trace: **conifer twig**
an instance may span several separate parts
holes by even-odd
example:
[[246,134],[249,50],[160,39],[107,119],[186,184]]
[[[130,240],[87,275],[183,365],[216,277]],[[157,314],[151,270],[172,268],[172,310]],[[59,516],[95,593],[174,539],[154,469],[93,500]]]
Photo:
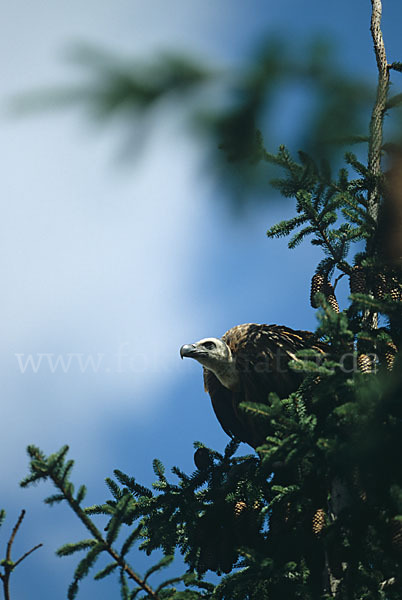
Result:
[[31,554],[39,548],[43,546],[43,545],[44,544],[40,543],[36,545],[28,551],[23,554],[14,564],[14,568],[24,560]]
[[340,258],[339,254],[334,247],[326,233],[325,229],[319,221],[314,217],[314,222],[322,238],[322,239],[328,250],[334,259],[337,266],[339,270],[343,271],[343,275],[346,274],[350,275],[351,271],[351,267],[345,261]]
[[20,526],[24,518],[26,511],[23,509],[21,512],[17,522],[13,529],[9,540],[7,544],[6,560],[11,562],[11,551],[14,540]]
[[11,555],[12,547],[17,533],[27,511],[22,510],[16,524],[13,529],[7,544],[6,557],[1,563],[4,569],[4,573],[0,573],[0,579],[3,584],[4,600],[10,600],[10,596],[9,585],[11,572],[15,569],[15,567],[36,550],[42,546],[42,543],[38,544],[22,555],[17,561],[13,562]]
[[139,576],[116,550],[112,546],[104,537],[73,496],[68,486],[64,485],[63,479],[59,477],[53,468],[48,470],[48,475],[55,485],[60,491],[72,509],[81,521],[94,537],[99,542],[104,546],[104,550],[110,555],[127,575],[131,579],[143,590],[147,593],[148,597],[159,600],[158,594]]

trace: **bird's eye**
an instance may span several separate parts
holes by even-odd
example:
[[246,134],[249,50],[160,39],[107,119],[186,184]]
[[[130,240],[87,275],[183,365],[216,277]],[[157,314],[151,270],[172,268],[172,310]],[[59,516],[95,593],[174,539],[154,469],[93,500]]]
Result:
[[203,347],[204,347],[208,350],[212,350],[216,348],[216,344],[215,343],[211,341],[208,341],[203,343]]

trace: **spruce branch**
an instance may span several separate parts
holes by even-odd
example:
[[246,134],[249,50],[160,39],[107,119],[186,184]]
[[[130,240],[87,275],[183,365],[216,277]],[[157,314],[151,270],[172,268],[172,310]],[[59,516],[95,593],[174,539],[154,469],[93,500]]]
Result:
[[[106,479],[111,498],[102,505],[80,507],[86,490],[82,486],[76,495],[68,478],[73,461],[64,462],[67,447],[48,458],[31,446],[31,472],[24,485],[51,478],[59,492],[46,500],[50,504],[65,500],[94,538],[63,546],[57,554],[70,555],[80,550],[89,550],[76,569],[68,598],[75,598],[79,583],[103,551],[113,558],[94,578],[102,579],[116,570],[120,578],[122,598],[144,597],[163,600],[167,598],[190,600],[197,598],[256,600],[271,598],[339,598],[376,600],[397,593],[394,589],[402,555],[390,555],[389,548],[402,546],[400,525],[402,510],[402,478],[396,458],[400,453],[402,436],[401,403],[401,381],[397,379],[397,368],[383,380],[372,371],[369,352],[373,346],[379,351],[378,363],[384,370],[388,352],[399,366],[392,331],[402,332],[400,288],[386,287],[377,296],[371,276],[376,264],[375,236],[380,198],[382,130],[385,110],[401,100],[397,95],[387,103],[388,68],[380,26],[382,1],[373,0],[372,31],[379,72],[378,91],[370,126],[369,165],[365,165],[349,152],[345,160],[357,172],[359,178],[350,182],[345,168],[334,181],[328,166],[320,167],[306,152],[299,153],[300,163],[296,163],[283,145],[275,156],[260,148],[264,159],[285,169],[287,177],[276,182],[283,195],[297,198],[296,216],[269,229],[269,238],[288,235],[301,226],[288,246],[294,246],[312,232],[313,244],[321,246],[325,257],[317,266],[316,277],[323,282],[338,266],[341,276],[363,272],[364,281],[355,286],[350,309],[341,313],[334,310],[325,286],[315,291],[320,322],[318,333],[330,351],[320,361],[311,353],[297,353],[293,364],[303,382],[287,399],[271,394],[263,404],[251,401],[237,405],[252,425],[264,432],[264,444],[257,448],[258,458],[234,456],[239,445],[234,437],[222,455],[197,442],[194,460],[197,470],[189,476],[176,466],[172,470],[179,482],[171,483],[160,460],[153,461],[157,481],[152,491],[138,484],[134,478],[115,470],[116,481]],[[148,554],[160,547],[165,557],[140,578],[124,559],[140,535],[143,540],[139,548]],[[177,548],[192,573],[169,579],[148,592],[147,579],[169,563]],[[356,256],[354,270],[346,262],[349,244],[366,238],[367,252]],[[202,577],[207,570],[228,574],[217,586],[192,579],[196,572]],[[381,313],[390,320],[390,329],[376,330],[365,316]],[[123,523],[134,527],[118,552],[113,546]],[[110,516],[105,534],[99,531],[89,517],[97,513]],[[171,588],[176,581],[206,589],[208,595]],[[362,357],[369,360],[370,372],[356,372]],[[347,222],[334,227],[341,214]],[[129,593],[130,578],[137,586]],[[364,353],[357,355],[356,340]],[[317,514],[321,522],[312,527]],[[394,526],[388,533],[384,524]]]
[[395,61],[397,62],[394,62],[389,65],[389,69],[392,69],[399,72],[402,72],[402,62]]
[[0,563],[4,570],[4,572],[0,573],[0,579],[3,585],[4,600],[10,600],[10,576],[14,569],[24,560],[35,551],[43,545],[42,543],[36,545],[28,551],[23,554],[17,561],[13,561],[11,556],[13,543],[27,511],[22,510],[8,540],[6,551],[6,558]]
[[[111,535],[110,530],[105,538],[95,525],[86,512],[81,506],[79,501],[82,496],[81,487],[76,499],[73,495],[73,486],[68,480],[68,475],[72,467],[72,461],[62,462],[69,447],[65,447],[59,452],[47,459],[39,449],[33,446],[29,446],[28,451],[31,461],[31,474],[21,482],[21,486],[25,487],[41,479],[50,479],[79,519],[90,532],[94,539],[87,557],[83,559],[77,568],[75,578],[70,587],[69,597],[74,598],[78,589],[78,582],[86,573],[89,568],[95,561],[100,552],[105,551],[112,557],[116,565],[120,566],[122,577],[125,573],[142,590],[146,593],[147,597],[159,600],[159,596],[144,579],[139,576],[125,560],[122,553],[118,552],[112,545],[115,538],[115,527]],[[128,497],[119,500],[119,504],[128,501]],[[80,548],[75,547],[72,552]]]
[[342,257],[342,248],[336,248],[331,241],[328,235],[327,229],[320,219],[318,219],[316,215],[312,213],[311,220],[315,227],[317,232],[323,243],[332,257],[339,270],[340,270],[345,274],[350,274],[352,270],[350,266]]

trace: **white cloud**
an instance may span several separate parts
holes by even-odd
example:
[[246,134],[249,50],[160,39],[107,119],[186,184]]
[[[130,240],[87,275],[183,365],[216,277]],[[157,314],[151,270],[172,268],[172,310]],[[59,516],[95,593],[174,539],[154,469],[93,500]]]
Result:
[[[168,386],[171,379],[177,376],[178,348],[186,337],[186,322],[191,321],[190,303],[183,301],[196,278],[197,250],[190,242],[206,215],[202,195],[207,192],[197,177],[198,153],[191,143],[161,123],[148,148],[142,167],[120,181],[107,164],[109,145],[100,147],[66,131],[67,123],[58,119],[49,124],[42,119],[38,122],[6,128],[9,151],[6,171],[2,181],[3,196],[7,198],[7,210],[0,225],[3,245],[2,286],[8,292],[0,298],[0,312],[6,317],[1,346],[6,372],[2,375],[8,390],[3,418],[12,422],[15,410],[19,410],[18,427],[9,431],[6,443],[37,436],[39,411],[45,424],[38,435],[43,441],[52,436],[52,420],[65,423],[64,437],[74,440],[76,428],[74,422],[79,417],[80,429],[98,418],[104,418],[110,408],[133,413],[154,408],[159,390]],[[97,374],[80,373],[77,355],[85,362],[90,354],[100,366]],[[20,371],[31,353],[33,362],[42,361],[36,375],[28,366],[24,375]],[[65,374],[60,364],[54,370],[58,353],[69,368]],[[24,139],[24,158],[22,162],[18,143]]]

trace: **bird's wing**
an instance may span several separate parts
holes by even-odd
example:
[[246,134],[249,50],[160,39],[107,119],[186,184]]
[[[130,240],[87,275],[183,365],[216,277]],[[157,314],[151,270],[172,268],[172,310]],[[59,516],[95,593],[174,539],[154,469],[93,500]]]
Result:
[[236,366],[240,376],[241,386],[237,391],[232,391],[224,387],[212,372],[204,369],[204,385],[211,398],[214,411],[224,431],[230,436],[235,436],[255,448],[263,443],[267,434],[266,423],[257,421],[238,407],[241,402],[249,402],[266,403],[270,392],[277,394],[284,399],[297,389],[302,379],[302,375],[289,369],[288,362],[296,358],[296,353],[301,349],[311,348],[322,354],[325,354],[325,345],[317,341],[315,336],[311,332],[293,330],[287,327],[274,325],[244,324],[235,327],[226,332],[222,339],[228,344],[236,361]]
[[213,409],[218,420],[223,429],[230,438],[234,436],[247,443],[253,446],[253,441],[250,434],[244,426],[238,414],[237,407],[243,398],[241,392],[234,392],[224,387],[212,372],[204,368],[204,381],[205,391],[209,393],[211,400]]
[[289,361],[297,359],[296,354],[299,350],[311,348],[322,354],[324,353],[324,345],[319,343],[311,332],[305,331],[297,331],[283,326],[273,325],[246,324],[237,326],[228,331],[223,337],[235,356],[237,369],[249,401],[263,402],[267,400],[269,392],[275,392],[281,397],[286,397],[297,388],[301,380],[301,375],[288,367]]

